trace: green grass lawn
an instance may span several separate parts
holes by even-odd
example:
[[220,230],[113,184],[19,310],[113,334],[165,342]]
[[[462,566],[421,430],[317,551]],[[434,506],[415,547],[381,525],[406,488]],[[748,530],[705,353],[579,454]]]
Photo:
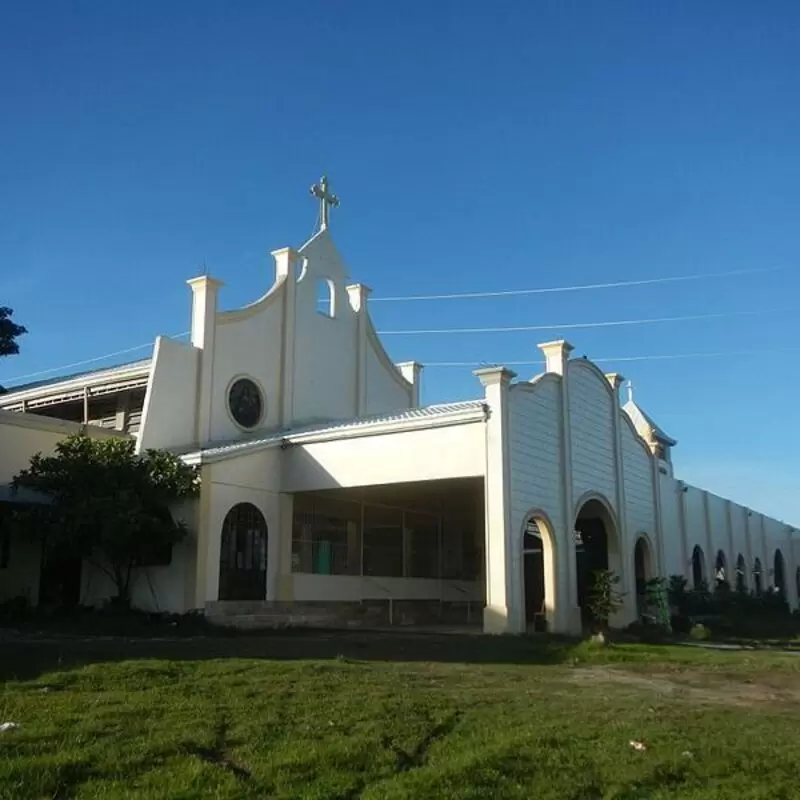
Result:
[[204,638],[173,641],[101,639],[0,641],[0,720],[20,723],[21,729],[0,733],[0,798],[210,797],[215,798],[489,798],[794,798],[800,796],[800,657],[759,652],[717,653],[692,648],[621,646],[596,650],[551,640],[363,634],[274,634],[257,637]]

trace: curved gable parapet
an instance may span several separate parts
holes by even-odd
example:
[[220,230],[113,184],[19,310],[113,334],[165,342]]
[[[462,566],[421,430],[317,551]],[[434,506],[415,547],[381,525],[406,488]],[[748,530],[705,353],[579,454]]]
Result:
[[574,369],[579,368],[585,369],[592,373],[601,384],[606,392],[612,400],[616,400],[616,394],[604,372],[598,366],[588,359],[582,358],[577,359],[571,359],[567,362],[567,366],[568,373]]
[[285,289],[287,281],[287,276],[283,275],[278,277],[270,288],[264,295],[253,302],[238,309],[234,309],[217,313],[217,323],[222,324],[232,323],[247,319],[264,310],[274,303]]
[[620,417],[633,435],[636,442],[645,452],[650,460],[655,458],[650,447],[645,439],[643,438],[626,412],[620,409],[619,414]]
[[367,310],[365,314],[365,321],[368,345],[380,364],[385,370],[389,377],[400,387],[408,393],[410,401],[412,392],[412,385],[403,375],[396,365],[392,362],[379,337],[369,314]]
[[510,389],[511,391],[535,392],[540,388],[551,383],[559,384],[563,378],[555,373],[541,373],[530,380],[511,384]]

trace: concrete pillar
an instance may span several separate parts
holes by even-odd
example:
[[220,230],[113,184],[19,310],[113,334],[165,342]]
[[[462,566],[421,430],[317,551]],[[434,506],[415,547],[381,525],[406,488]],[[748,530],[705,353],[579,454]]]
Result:
[[474,371],[484,387],[486,402],[490,410],[486,425],[485,525],[486,603],[484,610],[483,628],[486,633],[524,632],[524,609],[511,589],[512,573],[512,544],[515,540],[511,527],[509,428],[508,397],[510,383],[516,373],[502,367],[492,367]]
[[367,301],[372,290],[364,284],[354,284],[346,287],[349,301],[352,308],[356,313],[357,317],[356,350],[356,401],[355,416],[364,416],[367,412],[367,387],[368,383],[367,374]]
[[199,387],[197,429],[197,440],[200,447],[211,441],[211,413],[213,378],[213,367],[218,295],[222,282],[206,275],[187,281],[192,291],[191,345],[200,350]]
[[577,634],[582,632],[581,611],[577,601],[577,566],[576,559],[574,505],[572,475],[572,455],[568,369],[570,355],[574,348],[570,343],[564,340],[557,340],[537,345],[546,359],[546,372],[560,376],[560,408],[559,431],[562,467],[561,483],[563,530],[553,532],[557,542],[558,557],[562,564],[558,571],[563,578],[557,596],[563,608],[555,614],[559,622],[559,632]]

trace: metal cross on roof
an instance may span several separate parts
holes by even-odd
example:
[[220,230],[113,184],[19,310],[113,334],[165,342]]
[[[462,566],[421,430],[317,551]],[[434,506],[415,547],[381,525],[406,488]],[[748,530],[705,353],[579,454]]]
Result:
[[310,189],[311,194],[319,199],[321,208],[320,213],[320,223],[321,229],[327,229],[329,222],[329,207],[339,207],[339,198],[329,191],[329,186],[327,176],[322,176],[319,183],[312,185]]

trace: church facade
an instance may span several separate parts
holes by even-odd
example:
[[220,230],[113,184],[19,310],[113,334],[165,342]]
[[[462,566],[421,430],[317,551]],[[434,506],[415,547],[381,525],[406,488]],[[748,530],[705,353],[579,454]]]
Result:
[[[476,370],[478,400],[420,406],[421,364],[391,362],[369,317],[369,287],[349,281],[344,261],[332,241],[327,216],[332,197],[323,183],[315,188],[323,209],[321,229],[304,246],[274,251],[275,275],[271,288],[250,306],[227,312],[217,307],[221,283],[208,275],[189,280],[192,302],[190,342],[158,337],[150,360],[14,389],[0,398],[0,484],[7,483],[33,453],[55,445],[32,430],[90,430],[96,435],[136,436],[139,449],[168,448],[201,469],[201,496],[183,511],[192,533],[165,562],[141,568],[134,587],[134,603],[153,610],[180,612],[201,609],[214,618],[241,618],[252,624],[389,624],[442,621],[481,624],[485,632],[580,631],[584,617],[591,570],[609,567],[619,575],[625,600],[617,625],[636,619],[647,578],[683,574],[695,586],[721,579],[759,591],[778,590],[797,608],[800,562],[795,528],[682,482],[673,475],[673,441],[631,399],[621,401],[621,375],[604,373],[589,360],[573,358],[565,340],[541,344],[546,371],[527,381],[501,366]],[[42,595],[43,573],[29,547],[4,534],[0,564],[0,599],[20,593],[34,602]],[[88,604],[105,602],[113,591],[101,573],[81,564],[77,599]]]

